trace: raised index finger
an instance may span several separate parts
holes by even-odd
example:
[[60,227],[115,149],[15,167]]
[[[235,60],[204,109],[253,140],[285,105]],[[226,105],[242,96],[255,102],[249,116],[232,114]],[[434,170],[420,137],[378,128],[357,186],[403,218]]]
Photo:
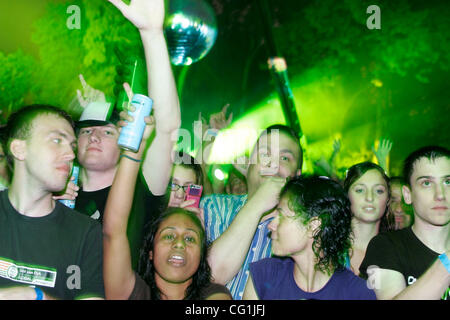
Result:
[[230,105],[228,102],[222,109],[222,112],[225,117],[227,110]]
[[81,84],[84,90],[85,89],[86,89],[87,84],[82,74],[80,74],[79,77]]
[[128,98],[131,103],[133,97],[133,93],[131,88],[129,84],[130,83],[124,82],[123,85],[124,89],[126,92]]

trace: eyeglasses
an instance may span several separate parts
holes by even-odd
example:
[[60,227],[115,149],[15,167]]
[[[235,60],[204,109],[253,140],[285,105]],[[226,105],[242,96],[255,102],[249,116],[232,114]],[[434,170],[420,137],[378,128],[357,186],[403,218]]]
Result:
[[182,186],[175,183],[171,183],[170,185],[171,191],[178,191],[181,187],[185,193],[186,192],[189,186],[190,185]]

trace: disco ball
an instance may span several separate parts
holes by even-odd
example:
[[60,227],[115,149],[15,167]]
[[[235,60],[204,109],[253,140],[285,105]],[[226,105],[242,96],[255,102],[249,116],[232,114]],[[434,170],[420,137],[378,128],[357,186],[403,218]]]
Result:
[[217,27],[215,15],[213,10],[208,3],[202,0],[169,0],[169,5],[164,25],[164,30],[168,46],[168,48],[172,64],[177,65],[189,65],[203,58],[214,45],[217,35]]

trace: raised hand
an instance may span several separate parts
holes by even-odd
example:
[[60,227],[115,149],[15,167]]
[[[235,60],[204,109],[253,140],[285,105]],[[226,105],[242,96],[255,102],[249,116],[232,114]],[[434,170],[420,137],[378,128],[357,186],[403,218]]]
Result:
[[388,159],[390,151],[392,147],[392,143],[389,139],[385,139],[381,140],[380,138],[378,149],[375,149],[375,146],[372,147],[372,150],[376,157],[378,161],[380,166],[387,172],[388,171],[387,164]]
[[107,0],[120,10],[123,15],[141,31],[156,29],[162,29],[164,20],[164,0],[132,0],[129,5],[125,4],[122,0]]
[[339,152],[341,147],[341,143],[340,139],[335,139],[333,145],[333,155],[335,155]]
[[71,177],[70,181],[68,183],[65,192],[64,190],[64,194],[58,195],[54,195],[52,198],[55,200],[75,200],[78,195],[78,190],[79,192],[80,187],[76,185],[73,181],[75,180],[75,177]]
[[378,149],[375,149],[375,146],[372,147],[372,150],[376,156],[378,160],[387,158],[392,148],[392,144],[393,144],[389,139],[385,139],[381,140],[380,138]]
[[80,104],[84,109],[90,102],[106,102],[105,94],[101,91],[94,88],[87,84],[82,74],[80,74],[79,77],[82,87],[82,92],[81,90],[77,90],[77,97]]
[[194,198],[190,200],[187,200],[183,202],[180,204],[180,208],[182,208],[191,212],[195,214],[201,221],[203,228],[204,226],[204,209],[202,208],[194,207],[190,206],[193,205],[195,202]]
[[[153,100],[154,130],[156,131],[154,139],[143,155],[142,173],[152,194],[159,195],[165,193],[170,177],[172,167],[171,156],[174,143],[172,136],[181,126],[181,115],[178,95],[171,67],[170,59],[163,31],[165,4],[165,0],[132,0],[128,6],[121,0],[108,0],[113,5],[120,10],[122,14],[126,18],[138,28],[144,49],[148,80],[148,95]],[[149,132],[146,127],[143,142]]]
[[324,157],[321,157],[320,159],[314,162],[315,165],[320,168],[324,170],[326,174],[331,176],[332,172],[332,168],[330,164]]
[[[127,122],[133,122],[134,118],[127,112],[129,111],[133,112],[137,109],[130,103],[129,103],[125,110],[121,111],[120,114],[121,120],[117,123],[119,127],[119,132],[121,128],[127,125]],[[146,141],[149,138],[155,127],[155,122],[154,117],[150,115],[144,118],[146,125],[143,135],[142,141]],[[128,97],[128,99],[130,102],[132,101],[133,93],[131,88],[129,84],[125,82],[123,85]]]
[[259,207],[263,212],[267,212],[277,206],[279,201],[279,195],[282,189],[288,180],[285,178],[271,176],[264,179],[266,180],[261,184],[256,192],[251,199],[253,203]]
[[229,106],[229,104],[226,104],[222,109],[220,112],[211,115],[210,118],[210,128],[220,130],[227,127],[230,124],[232,120],[233,115],[231,112],[227,120],[226,115],[226,113]]
[[208,131],[208,125],[206,119],[203,117],[201,112],[199,112],[199,115],[197,121],[201,123],[202,133],[202,140],[205,135],[206,131]]

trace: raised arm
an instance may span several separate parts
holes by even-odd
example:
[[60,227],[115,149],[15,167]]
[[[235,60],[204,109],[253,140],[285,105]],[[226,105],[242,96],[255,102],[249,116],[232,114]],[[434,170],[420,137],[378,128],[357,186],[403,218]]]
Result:
[[124,152],[119,162],[119,166],[109,193],[105,208],[103,224],[103,233],[104,269],[103,271],[104,275],[105,295],[107,299],[128,299],[133,289],[135,282],[135,277],[131,263],[131,255],[127,235],[127,226],[132,204],[134,192],[134,188],[139,170],[143,152],[147,140],[143,139],[139,150],[136,154],[129,151]]
[[336,176],[335,164],[336,158],[338,154],[340,151],[341,144],[340,139],[335,139],[333,143],[333,151],[329,159],[330,160],[328,160],[323,157],[322,157],[317,161],[314,164],[321,169],[330,177],[336,180],[338,179],[337,174]]
[[213,242],[209,250],[208,260],[211,267],[213,277],[215,282],[225,284],[231,280],[238,273],[244,262],[256,230],[263,215],[275,207],[278,203],[279,194],[287,179],[276,177],[271,177],[266,179],[253,196],[249,199],[236,216],[231,224],[225,232]]
[[[209,183],[209,190],[206,188],[204,188],[204,195],[213,194],[218,194],[225,193],[225,188],[224,181],[216,178],[213,173],[211,181],[208,177],[208,172],[214,167],[215,163],[207,163],[209,159],[215,139],[216,135],[222,130],[229,126],[232,120],[233,115],[231,112],[227,119],[226,115],[229,104],[226,104],[221,111],[210,115],[209,124],[205,126],[202,135],[202,139],[203,145],[201,150],[203,151],[201,164],[204,175],[204,180]],[[205,134],[208,130],[209,132],[205,138]],[[204,137],[206,140],[203,140]]]
[[168,51],[163,32],[164,12],[164,0],[132,0],[129,6],[121,0],[108,0],[120,10],[125,17],[139,29],[144,48],[147,68],[149,97],[153,100],[153,112],[156,124],[155,137],[147,151],[142,166],[143,175],[151,192],[155,195],[161,195],[165,193],[169,182],[172,165],[171,153],[176,139],[172,139],[172,135],[180,128],[181,120],[179,101],[175,83],[172,72]]
[[[424,274],[417,279],[413,284],[407,286],[404,277],[400,272],[393,270],[379,268],[377,267],[372,270],[369,280],[373,277],[373,285],[378,300],[439,300],[450,286],[450,273],[438,258]],[[449,249],[447,250],[447,257],[450,253]]]
[[389,173],[388,162],[390,152],[392,148],[392,144],[394,143],[388,139],[384,139],[379,141],[379,145],[377,149],[376,150],[374,145],[372,148],[372,152],[373,151],[377,159],[380,166],[384,169],[387,174]]

